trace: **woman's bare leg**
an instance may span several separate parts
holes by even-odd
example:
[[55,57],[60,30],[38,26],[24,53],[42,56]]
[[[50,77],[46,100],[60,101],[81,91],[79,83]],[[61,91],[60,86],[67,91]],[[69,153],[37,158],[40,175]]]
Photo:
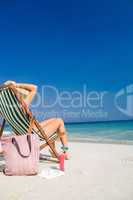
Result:
[[40,123],[41,126],[45,132],[47,136],[49,136],[55,132],[57,132],[58,135],[61,141],[62,145],[67,146],[68,144],[68,140],[66,132],[64,125],[64,123],[62,119],[58,118],[52,118],[54,119],[49,119],[44,121]]
[[[64,121],[62,119],[58,118],[52,118],[54,119],[49,119],[42,122],[40,124],[45,132],[47,136],[49,136],[55,132],[57,132],[58,135],[62,144],[62,148],[64,152],[66,152],[68,148],[68,140],[66,132],[64,125]],[[54,141],[53,144],[54,145],[55,145]]]

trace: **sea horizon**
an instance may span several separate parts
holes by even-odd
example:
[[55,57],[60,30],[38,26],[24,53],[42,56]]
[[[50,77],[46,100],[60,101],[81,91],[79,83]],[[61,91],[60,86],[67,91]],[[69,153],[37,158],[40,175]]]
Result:
[[130,119],[127,119],[123,120],[108,120],[102,121],[104,120],[100,121],[88,121],[82,122],[84,121],[78,122],[65,122],[66,126],[68,124],[91,124],[104,123],[113,123],[111,122],[115,123],[124,122],[122,123],[126,122],[124,123],[129,122],[133,122],[133,119],[129,120]]

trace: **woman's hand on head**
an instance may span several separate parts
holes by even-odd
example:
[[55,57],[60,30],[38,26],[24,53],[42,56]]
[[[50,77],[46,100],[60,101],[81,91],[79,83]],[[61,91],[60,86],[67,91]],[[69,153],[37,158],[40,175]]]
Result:
[[16,84],[18,84],[14,81],[7,81],[3,84],[8,85],[12,85],[16,87]]

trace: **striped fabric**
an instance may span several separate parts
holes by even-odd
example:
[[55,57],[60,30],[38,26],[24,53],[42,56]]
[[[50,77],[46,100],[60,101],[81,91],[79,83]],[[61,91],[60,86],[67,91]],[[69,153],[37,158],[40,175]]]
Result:
[[14,132],[19,135],[26,134],[28,130],[30,121],[29,121],[28,117],[23,111],[19,104],[18,100],[11,89],[5,88],[7,89],[2,89],[0,92],[0,111],[2,115],[5,119],[11,126]]
[[[28,114],[23,111],[22,107],[19,102],[17,98],[12,89],[8,88],[4,88],[6,89],[0,89],[0,113],[2,116],[8,123],[12,128],[13,132],[17,135],[20,135],[27,134],[27,133],[29,129],[30,122],[30,118],[29,118]],[[32,133],[33,133],[37,134],[40,138],[44,140],[44,138],[40,132],[41,131],[35,131],[33,128]],[[57,139],[57,133],[53,133],[48,139],[49,140],[53,140]]]
[[[3,117],[8,123],[12,128],[13,132],[17,135],[20,135],[27,134],[29,127],[30,123],[29,116],[23,111],[22,107],[18,101],[18,100],[12,89],[8,88],[3,88],[5,89],[0,89],[0,113]],[[40,138],[40,139],[44,139],[42,135],[39,131],[32,130],[32,134],[33,133],[37,134]],[[53,133],[48,139],[49,140],[55,140],[57,137],[57,133]]]

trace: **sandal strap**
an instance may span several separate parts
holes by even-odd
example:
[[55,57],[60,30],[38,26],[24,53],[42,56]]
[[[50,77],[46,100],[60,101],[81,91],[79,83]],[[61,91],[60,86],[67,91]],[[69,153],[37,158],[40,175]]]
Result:
[[68,151],[69,148],[65,146],[62,146],[61,148],[64,152]]

